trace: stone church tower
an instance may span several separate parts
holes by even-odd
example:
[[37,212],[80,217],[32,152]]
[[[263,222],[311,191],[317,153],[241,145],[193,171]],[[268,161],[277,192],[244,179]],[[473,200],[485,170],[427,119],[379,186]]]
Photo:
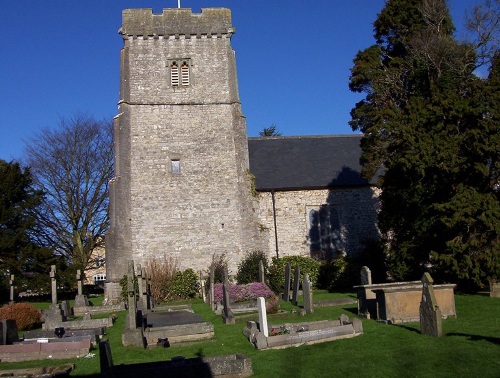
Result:
[[190,9],[164,9],[162,14],[153,14],[151,9],[129,9],[123,11],[123,24],[120,30],[124,43],[121,53],[121,70],[119,112],[115,119],[115,176],[110,185],[110,215],[111,227],[106,240],[107,291],[119,290],[118,282],[126,272],[128,259],[144,266],[150,259],[172,256],[178,259],[182,269],[206,270],[214,253],[227,253],[234,274],[237,263],[246,252],[261,248],[255,199],[252,195],[252,181],[248,171],[248,147],[245,118],[242,114],[238,90],[235,57],[230,41],[233,32],[230,9],[212,8],[195,15]]

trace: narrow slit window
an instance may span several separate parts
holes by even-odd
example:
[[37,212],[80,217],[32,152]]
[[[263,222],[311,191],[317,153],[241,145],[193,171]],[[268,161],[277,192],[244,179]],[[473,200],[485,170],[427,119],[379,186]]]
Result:
[[170,67],[171,77],[171,85],[174,86],[179,86],[179,70],[178,66],[176,62],[173,62]]
[[180,160],[174,159],[175,160],[171,160],[171,172],[176,174],[180,173]]

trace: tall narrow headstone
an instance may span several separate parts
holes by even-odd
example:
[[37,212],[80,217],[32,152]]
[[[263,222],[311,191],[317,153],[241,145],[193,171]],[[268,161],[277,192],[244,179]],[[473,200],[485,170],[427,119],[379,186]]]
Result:
[[372,283],[371,272],[369,268],[367,266],[363,266],[361,269],[360,274],[361,285],[371,285]]
[[134,266],[132,261],[129,261],[128,265],[127,284],[128,313],[127,318],[127,328],[131,330],[136,329],[137,325],[137,318],[136,320],[137,312],[136,295],[135,291],[134,278]]
[[214,267],[212,264],[210,267],[210,303],[212,311],[216,310],[215,309],[214,286],[215,285],[214,280],[215,278]]
[[151,273],[148,269],[147,274],[147,293],[149,300],[149,309],[153,310],[155,306],[155,302],[152,289],[152,278]]
[[262,332],[265,337],[268,337],[269,335],[267,320],[267,316],[265,298],[261,297],[257,297],[257,302],[259,321],[259,328],[260,332]]
[[286,301],[290,301],[290,286],[291,272],[291,268],[290,263],[285,264],[284,275],[284,291],[282,299]]
[[10,284],[10,304],[13,304],[14,302],[14,275],[10,275],[9,286]]
[[78,293],[76,297],[75,298],[74,307],[84,307],[89,305],[88,299],[83,294],[83,275],[81,274],[81,270],[77,270],[76,276],[78,287]]
[[202,298],[205,304],[207,301],[207,297],[205,289],[205,280],[204,282],[202,271],[199,271],[199,280],[202,294]]
[[300,284],[300,268],[298,264],[295,268],[294,273],[293,287],[292,300],[292,304],[297,307]]
[[422,334],[438,337],[442,337],[442,314],[435,297],[433,286],[433,280],[429,273],[424,273],[422,280],[423,287],[422,288],[422,297],[420,305],[420,329]]
[[259,263],[259,282],[264,283],[265,283],[265,275],[264,264],[262,260],[260,260]]
[[310,314],[314,312],[313,303],[313,299],[312,286],[309,278],[309,274],[305,274],[304,276],[303,285],[303,297],[304,309],[306,313],[306,314]]
[[223,273],[223,283],[227,284],[229,283],[228,268],[227,266],[224,266]]
[[233,314],[233,313],[230,307],[229,285],[230,284],[225,282],[224,284],[223,282],[223,319],[225,324],[235,324],[235,320]]
[[139,310],[146,310],[147,308],[147,299],[145,294],[146,286],[144,271],[139,263],[137,266],[137,274],[136,274],[138,286],[138,297],[137,306]]
[[56,305],[58,303],[57,298],[57,291],[56,272],[56,267],[55,265],[51,265],[51,269],[50,273],[51,283],[52,301],[52,305]]
[[78,269],[76,275],[78,290],[78,295],[83,295],[83,289],[82,276],[81,271],[82,270]]
[[136,299],[136,292],[134,282],[135,274],[133,261],[128,261],[127,286],[127,291],[128,313],[126,317],[126,324],[125,329],[122,335],[122,344],[125,346],[139,346],[145,347],[145,344],[142,325],[138,327],[138,315]]

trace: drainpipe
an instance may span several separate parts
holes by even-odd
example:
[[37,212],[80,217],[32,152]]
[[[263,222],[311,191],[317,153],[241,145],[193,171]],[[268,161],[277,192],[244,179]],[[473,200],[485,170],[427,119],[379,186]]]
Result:
[[277,231],[277,219],[276,215],[275,198],[275,194],[274,190],[271,190],[272,199],[273,211],[274,230],[275,236],[275,243],[276,253],[276,257],[279,258],[278,236]]

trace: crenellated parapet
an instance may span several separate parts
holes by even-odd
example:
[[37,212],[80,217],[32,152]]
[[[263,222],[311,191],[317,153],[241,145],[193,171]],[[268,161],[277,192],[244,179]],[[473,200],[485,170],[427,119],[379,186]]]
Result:
[[230,37],[236,30],[232,27],[231,12],[228,8],[204,8],[201,13],[192,13],[190,8],[164,8],[162,14],[154,14],[151,8],[143,8],[139,9],[129,9],[123,10],[122,15],[123,23],[118,32],[126,39],[137,37],[141,37],[145,38],[150,37],[181,36],[198,38],[202,38],[207,36]]

